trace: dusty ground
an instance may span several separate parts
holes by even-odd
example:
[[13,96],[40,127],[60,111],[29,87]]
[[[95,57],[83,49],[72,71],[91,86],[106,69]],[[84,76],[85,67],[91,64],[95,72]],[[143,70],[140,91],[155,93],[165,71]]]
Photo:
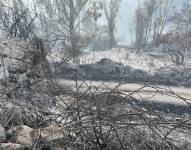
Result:
[[[61,87],[62,87],[66,90],[70,90],[77,91],[82,93],[91,87],[91,91],[95,92],[95,93],[112,92],[119,95],[124,98],[131,98],[131,100],[124,105],[122,104],[115,104],[117,108],[120,112],[125,113],[131,107],[137,107],[143,111],[143,114],[155,124],[156,123],[156,128],[154,124],[153,126],[154,130],[158,132],[168,133],[169,131],[168,139],[171,140],[179,146],[189,150],[189,147],[191,147],[190,135],[190,121],[184,125],[180,126],[179,121],[183,122],[191,119],[191,109],[189,108],[191,101],[191,87],[177,86],[169,86],[161,84],[151,84],[153,83],[145,84],[131,83],[115,81],[103,81],[79,80],[77,81],[60,78],[58,78],[57,81]],[[90,64],[95,63],[99,61],[104,58],[107,58],[113,61],[118,62],[136,69],[139,69],[149,73],[154,74],[162,68],[173,65],[170,61],[169,57],[163,54],[152,51],[137,52],[136,50],[126,50],[114,49],[110,51],[106,51],[91,53],[87,53],[82,56],[80,60],[81,64]],[[140,130],[144,130],[150,132],[148,125],[142,126],[137,126]],[[184,65],[178,67],[181,68],[189,67],[190,62],[186,61]],[[160,124],[161,120],[167,123],[167,125]],[[180,76],[180,79],[184,79],[184,76]],[[154,122],[159,118],[159,122]],[[174,123],[178,125],[178,128]],[[137,123],[137,120],[134,121]]]
[[[154,86],[146,86],[138,84],[129,84],[131,83],[124,84],[120,84],[115,82],[81,81],[77,82],[70,80],[57,79],[58,83],[63,87],[69,87],[73,90],[77,90],[76,85],[80,87],[78,92],[83,93],[91,87],[93,89],[90,91],[98,93],[109,92],[114,88],[113,93],[117,93],[121,96],[120,101],[117,97],[113,99],[119,102],[112,102],[116,109],[111,112],[114,113],[120,113],[125,114],[129,112],[129,110],[133,109],[137,110],[137,113],[142,113],[148,120],[151,126],[152,130],[154,130],[163,137],[163,135],[170,133],[167,138],[169,141],[173,141],[177,146],[183,147],[188,150],[191,145],[190,136],[190,132],[191,128],[190,127],[191,121],[186,122],[179,126],[179,123],[185,121],[190,120],[191,112],[190,108],[188,107],[188,103],[190,103],[191,94],[190,92],[191,88],[180,87]],[[129,122],[127,114],[121,118],[119,122],[128,122],[132,125],[135,124],[136,128],[144,132],[149,133],[152,137],[152,133],[148,125],[142,125],[142,120],[135,118]],[[124,103],[123,98],[127,98],[132,98],[131,100]]]
[[[128,83],[124,84],[115,82],[109,82],[89,81],[82,81],[78,81],[78,85],[81,85],[81,90],[84,90],[91,86],[96,87],[98,88],[98,92],[102,92],[107,91],[111,89],[116,89],[114,90],[123,93],[131,93],[135,91],[137,91],[131,95],[137,99],[154,102],[158,101],[159,102],[166,103],[170,103],[180,105],[187,105],[187,104],[183,99],[184,99],[191,103],[191,88],[180,87],[164,86],[158,86],[154,85],[154,86],[149,85],[147,86],[138,84]],[[60,85],[66,87],[70,87],[74,90],[76,90],[76,82],[72,80],[69,80],[59,79],[57,80]],[[182,98],[181,100],[180,98],[181,96]]]
[[164,54],[161,54],[158,49],[157,52],[153,50],[154,51],[148,50],[142,50],[140,51],[132,49],[126,49],[114,48],[114,49],[107,51],[103,51],[93,52],[87,53],[81,56],[80,61],[82,64],[86,64],[93,63],[97,62],[104,58],[107,58],[112,60],[113,61],[119,62],[137,69],[141,69],[145,71],[153,71],[160,68],[171,64],[169,61],[169,57]]
[[[97,86],[99,91],[106,91],[109,89],[113,89],[118,86],[115,90],[128,94],[132,91],[137,91],[131,95],[139,100],[149,101],[152,102],[167,103],[177,105],[186,105],[191,102],[191,88],[187,88],[182,86],[174,86],[156,85],[158,84],[152,85],[150,84],[147,86],[141,84],[120,82],[122,83],[113,81],[109,82],[97,81],[85,81],[81,88],[86,89],[88,84],[88,86]],[[143,50],[139,51],[135,50],[119,49],[113,49],[109,51],[105,51],[86,53],[80,57],[81,64],[89,64],[97,62],[104,58],[110,59],[116,62],[120,62],[133,68],[142,70],[148,72],[154,73],[161,68],[168,66],[172,64],[168,56],[158,50]],[[76,86],[74,81],[70,80],[58,79],[58,83],[62,85],[69,86],[73,88]],[[189,66],[190,62],[186,61],[184,65],[180,66],[181,68]],[[79,85],[83,82],[79,81]]]

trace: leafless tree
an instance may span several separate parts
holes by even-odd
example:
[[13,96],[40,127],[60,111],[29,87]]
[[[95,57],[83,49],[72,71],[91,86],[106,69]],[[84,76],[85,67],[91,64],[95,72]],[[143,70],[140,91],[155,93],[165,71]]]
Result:
[[189,1],[187,1],[183,3],[183,7],[181,11],[177,12],[175,12],[173,16],[170,19],[170,21],[172,25],[172,27],[168,33],[164,34],[161,33],[157,35],[156,36],[155,44],[158,45],[159,45],[162,43],[168,51],[173,63],[174,63],[177,65],[182,65],[184,62],[185,56],[188,54],[190,54],[191,42],[190,34],[191,34],[190,26],[191,22],[190,23],[191,6]]
[[15,37],[26,40],[27,39],[29,39],[31,33],[33,33],[33,23],[34,21],[37,16],[37,14],[32,14],[28,8],[24,3],[24,1],[20,0],[12,0],[4,1],[6,0],[1,0],[0,3],[1,10],[0,13],[0,21],[1,29],[5,35],[5,36],[10,38]]
[[173,2],[172,0],[168,1],[160,0],[159,1],[155,0],[144,1],[142,8],[139,4],[139,7],[136,12],[136,33],[135,44],[137,48],[145,47],[149,45],[150,45],[154,46],[156,41],[157,41],[158,35],[162,34],[167,24],[169,18],[172,13],[173,9]]
[[[57,0],[53,1],[49,0],[45,1],[41,0],[38,0],[39,7],[42,8],[40,12],[41,14],[41,22],[45,28],[47,32],[53,39],[50,40],[60,40],[65,41],[66,47],[64,48],[69,48],[69,53],[73,56],[71,57],[76,58],[79,54],[79,50],[81,46],[80,43],[80,33],[81,29],[80,27],[82,22],[83,22],[85,16],[85,11],[86,7],[88,4],[88,0]],[[45,12],[44,13],[43,8],[45,8]]]
[[110,48],[112,48],[115,44],[115,35],[116,25],[116,21],[118,14],[121,0],[110,0],[109,2],[107,1],[103,1],[104,3],[104,10],[108,25],[108,33],[110,40]]
[[188,40],[180,34],[177,32],[173,33],[175,34],[171,33],[168,33],[164,35],[159,38],[158,36],[159,43],[159,40],[161,45],[162,43],[163,47],[169,55],[171,59],[171,60],[174,64],[178,66],[178,65],[182,65],[184,62],[186,51],[188,51],[189,50],[191,45],[190,45]]

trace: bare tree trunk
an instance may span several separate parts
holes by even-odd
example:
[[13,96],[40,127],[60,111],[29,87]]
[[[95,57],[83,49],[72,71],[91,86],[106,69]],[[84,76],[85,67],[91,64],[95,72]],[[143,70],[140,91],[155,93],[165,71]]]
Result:
[[71,52],[73,56],[74,59],[76,59],[77,55],[76,43],[75,30],[75,15],[74,8],[74,4],[73,0],[71,0],[69,1],[70,15],[69,29],[70,35],[71,48]]
[[114,32],[114,26],[112,21],[110,21],[109,26],[109,45],[111,50],[114,46],[115,41]]
[[121,0],[112,0],[109,2],[109,6],[107,8],[105,0],[104,2],[104,10],[108,24],[108,31],[109,41],[109,45],[110,49],[112,49],[114,45],[115,41],[115,37],[114,33],[116,25],[116,21],[115,23],[117,16],[117,14],[119,10]]

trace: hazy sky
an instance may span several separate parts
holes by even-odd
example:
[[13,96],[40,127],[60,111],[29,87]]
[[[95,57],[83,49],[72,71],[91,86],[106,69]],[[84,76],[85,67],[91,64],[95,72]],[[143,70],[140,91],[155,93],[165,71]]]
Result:
[[[120,17],[118,18],[117,33],[118,38],[123,42],[131,43],[132,37],[133,37],[130,31],[134,28],[133,23],[134,25],[135,8],[136,9],[138,5],[138,0],[122,0],[121,5],[120,11],[119,14]],[[185,0],[174,0],[177,8],[181,8],[182,4]],[[143,2],[145,0],[139,0]]]

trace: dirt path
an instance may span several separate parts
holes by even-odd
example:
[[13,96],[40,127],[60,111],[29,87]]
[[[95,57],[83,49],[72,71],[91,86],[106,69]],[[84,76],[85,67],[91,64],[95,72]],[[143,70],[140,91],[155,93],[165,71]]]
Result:
[[[116,92],[120,92],[122,96],[123,95],[129,95],[139,100],[162,103],[167,103],[177,105],[188,105],[189,101],[191,104],[191,88],[180,87],[160,86],[153,85],[153,86],[148,85],[148,86],[133,83],[121,84],[113,82],[106,82],[88,81],[78,81],[78,86],[82,85],[80,89],[83,91],[89,87],[96,87],[97,92],[109,91],[114,88]],[[76,88],[76,82],[71,80],[57,79],[58,83],[63,87],[71,87],[74,91]]]

